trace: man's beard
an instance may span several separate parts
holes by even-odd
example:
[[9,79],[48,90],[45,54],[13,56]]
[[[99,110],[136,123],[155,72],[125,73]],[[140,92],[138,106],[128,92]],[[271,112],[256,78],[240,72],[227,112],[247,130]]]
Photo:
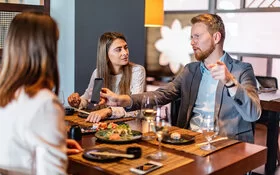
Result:
[[202,51],[199,49],[201,52],[197,53],[197,51],[195,54],[195,58],[199,61],[204,61],[215,49],[214,41],[212,41],[210,46],[206,51]]

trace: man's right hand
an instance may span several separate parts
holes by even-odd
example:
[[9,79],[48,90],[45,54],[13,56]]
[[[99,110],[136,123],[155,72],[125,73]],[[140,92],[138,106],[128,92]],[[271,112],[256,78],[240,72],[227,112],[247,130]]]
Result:
[[78,108],[81,101],[80,95],[77,93],[72,93],[68,98],[68,102],[70,106]]
[[105,104],[109,106],[115,106],[126,107],[131,105],[131,100],[130,96],[126,95],[118,95],[114,93],[108,89],[106,88],[102,88],[101,93],[100,92],[101,99],[99,104]]

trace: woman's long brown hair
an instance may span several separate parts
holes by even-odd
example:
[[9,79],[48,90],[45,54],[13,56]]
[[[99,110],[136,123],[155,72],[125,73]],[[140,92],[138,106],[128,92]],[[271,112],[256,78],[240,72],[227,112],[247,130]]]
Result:
[[[97,56],[97,76],[104,79],[104,87],[111,89],[112,89],[112,76],[110,64],[110,60],[108,56],[108,52],[111,45],[115,39],[121,39],[125,41],[126,43],[126,39],[123,34],[116,32],[105,32],[100,38],[98,43]],[[118,87],[119,89],[120,94],[130,94],[130,87],[133,63],[129,62],[130,63],[122,67],[123,74]]]
[[35,95],[40,89],[46,88],[54,91],[58,95],[59,87],[59,77],[57,61],[57,52],[58,28],[56,22],[51,17],[47,15],[29,12],[25,12],[15,16],[10,25],[5,41],[3,53],[2,64],[0,72],[0,106],[4,107],[15,98],[15,93],[19,88],[23,87],[26,93],[31,97]]

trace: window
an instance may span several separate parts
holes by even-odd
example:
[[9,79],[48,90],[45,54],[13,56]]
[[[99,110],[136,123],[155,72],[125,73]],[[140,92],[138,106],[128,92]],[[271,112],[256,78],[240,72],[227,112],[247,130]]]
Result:
[[2,49],[4,45],[4,39],[11,21],[15,15],[23,11],[36,11],[45,13],[49,14],[50,12],[50,0],[0,0],[0,60],[2,56]]
[[19,4],[38,5],[44,5],[44,0],[0,0],[0,3],[6,3]]
[[252,57],[244,56],[246,57],[242,57],[242,61],[251,63],[253,67],[255,75],[260,76],[269,76],[276,77],[278,81],[278,87],[280,87],[280,68],[279,70],[280,62],[280,57],[278,58],[268,58],[256,57]]
[[264,54],[271,54],[280,55],[280,51],[279,47],[280,43],[280,37],[279,33],[280,29],[280,25],[276,25],[276,21],[275,20],[280,18],[280,12],[270,12],[262,13],[253,12],[249,13],[218,13],[219,16],[221,16],[225,24],[226,32],[226,37],[224,47],[226,51],[233,52],[247,53]]

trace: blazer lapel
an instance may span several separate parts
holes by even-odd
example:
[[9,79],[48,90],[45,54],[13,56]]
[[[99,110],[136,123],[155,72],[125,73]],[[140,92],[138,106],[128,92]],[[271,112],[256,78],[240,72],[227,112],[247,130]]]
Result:
[[[222,103],[224,88],[225,88],[223,84],[219,81],[216,92],[215,100],[215,104],[214,115],[217,120],[219,115],[221,105]],[[225,60],[224,58],[224,63],[225,63],[227,67],[230,72],[232,71],[232,61],[233,61],[231,57],[226,53]]]
[[197,97],[199,87],[202,76],[200,68],[200,64],[199,64],[196,69],[194,73],[193,79],[192,81],[189,95],[190,95],[189,103],[188,107],[187,118],[186,125],[184,126],[188,127],[189,122],[191,115],[193,107]]

